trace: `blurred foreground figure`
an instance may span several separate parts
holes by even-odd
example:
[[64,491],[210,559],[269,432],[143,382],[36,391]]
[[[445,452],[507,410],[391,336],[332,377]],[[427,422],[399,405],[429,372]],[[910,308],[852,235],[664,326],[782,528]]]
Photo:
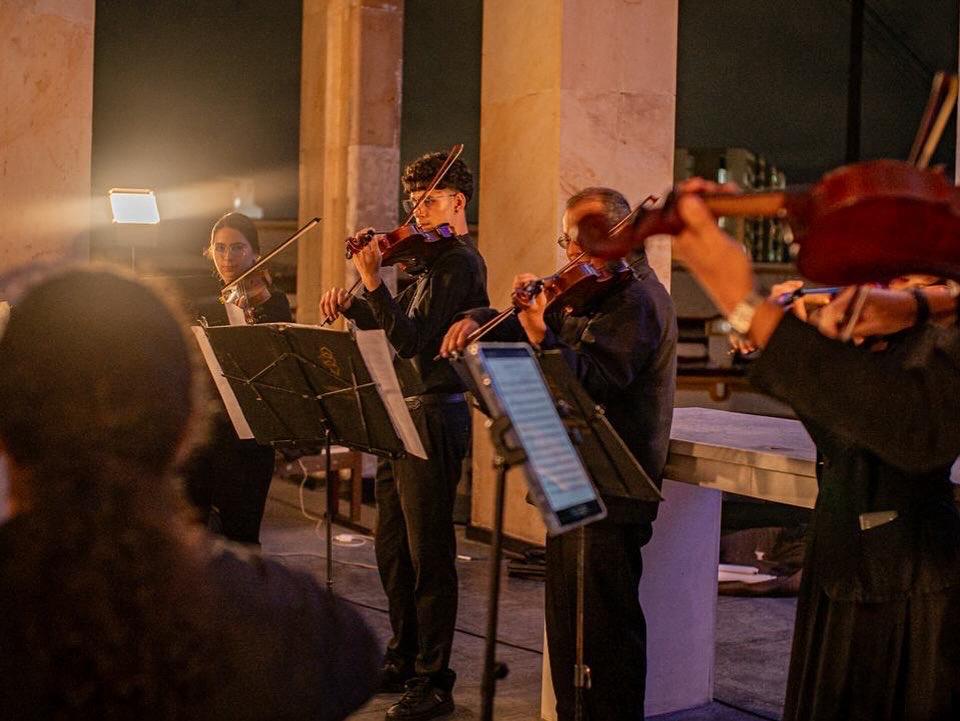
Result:
[[379,654],[372,635],[354,611],[318,587],[312,578],[214,542],[202,529],[193,525],[170,470],[198,433],[198,384],[191,344],[180,318],[161,296],[134,279],[106,269],[72,269],[47,277],[15,303],[0,346],[0,443],[9,470],[11,515],[0,530],[0,719],[342,719],[365,700],[376,686]]

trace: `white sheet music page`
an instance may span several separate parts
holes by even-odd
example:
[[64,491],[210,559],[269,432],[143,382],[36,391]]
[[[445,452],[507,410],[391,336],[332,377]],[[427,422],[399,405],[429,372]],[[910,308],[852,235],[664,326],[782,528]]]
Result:
[[377,385],[395,431],[403,443],[407,452],[416,457],[427,459],[427,454],[405,403],[392,362],[392,355],[383,330],[359,330],[354,334],[357,344],[372,379]]
[[199,326],[191,326],[192,330],[226,408],[229,417],[240,439],[253,439],[254,436],[246,418],[228,381],[224,376],[222,368],[215,354],[203,328]]

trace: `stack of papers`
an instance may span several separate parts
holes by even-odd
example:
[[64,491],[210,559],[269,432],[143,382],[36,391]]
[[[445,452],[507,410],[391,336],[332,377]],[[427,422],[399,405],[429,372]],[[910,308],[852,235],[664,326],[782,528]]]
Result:
[[776,579],[778,577],[774,575],[760,573],[758,568],[751,566],[728,564],[720,564],[718,567],[718,582],[739,582],[747,584],[755,584]]

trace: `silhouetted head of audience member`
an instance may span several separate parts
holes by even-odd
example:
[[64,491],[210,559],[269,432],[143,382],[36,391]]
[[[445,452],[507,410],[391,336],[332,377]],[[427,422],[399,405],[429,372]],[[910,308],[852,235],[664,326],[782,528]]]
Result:
[[0,536],[0,575],[3,579],[0,604],[7,644],[28,652],[16,672],[39,688],[51,714],[69,718],[185,718],[225,673],[217,653],[218,640],[212,600],[204,585],[205,552],[201,533],[191,522],[172,468],[198,427],[199,385],[192,344],[178,311],[165,295],[114,269],[89,267],[55,271],[16,299],[0,343],[0,449],[7,455],[14,512]]

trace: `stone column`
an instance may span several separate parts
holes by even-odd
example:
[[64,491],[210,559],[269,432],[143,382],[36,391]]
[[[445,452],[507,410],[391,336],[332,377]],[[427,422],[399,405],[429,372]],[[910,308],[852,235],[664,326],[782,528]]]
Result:
[[323,219],[320,229],[298,242],[297,321],[309,323],[319,322],[318,299],[324,289],[352,283],[352,271],[344,257],[344,239],[358,227],[394,228],[397,222],[397,188],[399,169],[399,139],[403,9],[402,0],[303,0],[299,217],[301,224],[315,215]]
[[24,262],[69,256],[86,259],[89,253],[91,137],[92,133],[93,40],[94,0],[4,0],[0,5],[0,85],[4,93],[0,116],[0,273]]
[[[520,4],[509,0],[487,0],[484,5],[481,123],[480,208],[481,249],[489,269],[491,303],[505,306],[515,272],[551,273],[565,260],[555,242],[566,198],[583,187],[601,185],[619,189],[633,205],[652,193],[661,193],[672,185],[675,115],[678,0],[536,0]],[[473,506],[472,522],[482,527],[491,527],[494,479],[489,442],[482,431],[475,434]],[[525,485],[519,473],[512,473],[508,481],[506,532],[515,537],[542,543],[544,531],[537,512],[524,501]],[[648,242],[648,256],[660,279],[670,287],[670,242]]]

